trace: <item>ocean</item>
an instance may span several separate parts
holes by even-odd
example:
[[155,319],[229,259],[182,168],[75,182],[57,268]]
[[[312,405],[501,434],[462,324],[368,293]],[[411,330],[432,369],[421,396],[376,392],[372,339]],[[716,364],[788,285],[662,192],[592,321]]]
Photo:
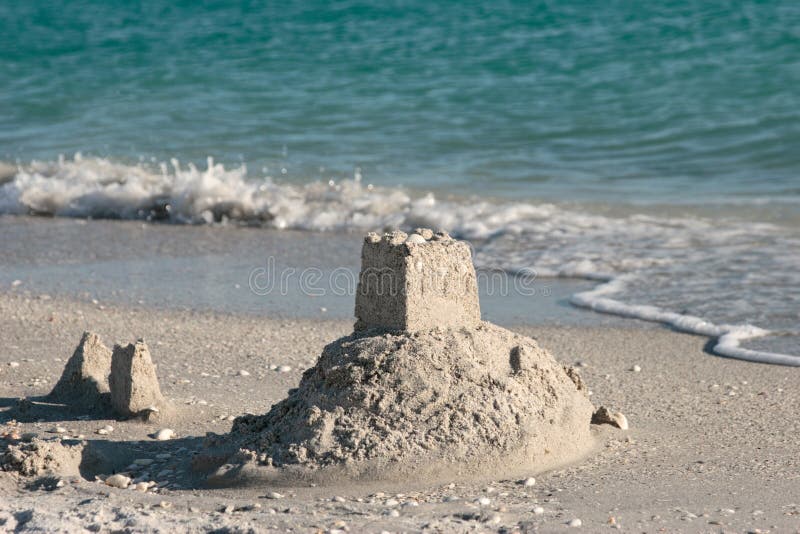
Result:
[[227,225],[325,232],[353,232],[422,226],[442,227],[474,244],[477,267],[555,278],[589,280],[598,286],[571,296],[572,305],[658,322],[713,338],[718,354],[764,362],[800,364],[800,6],[794,1],[537,2],[302,2],[292,3],[153,1],[4,2],[0,13],[0,214],[137,219],[163,223]]

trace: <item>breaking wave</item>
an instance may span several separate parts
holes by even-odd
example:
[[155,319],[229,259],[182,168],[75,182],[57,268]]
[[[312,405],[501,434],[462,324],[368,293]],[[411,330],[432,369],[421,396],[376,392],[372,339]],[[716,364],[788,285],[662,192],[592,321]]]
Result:
[[447,229],[475,244],[477,266],[508,270],[535,269],[540,276],[574,277],[599,281],[597,288],[572,296],[571,303],[592,310],[667,324],[674,328],[715,339],[713,352],[723,356],[759,362],[800,366],[800,356],[741,347],[741,341],[775,335],[797,337],[800,277],[800,236],[795,228],[723,218],[661,217],[638,214],[603,216],[578,207],[568,208],[552,203],[441,199],[396,188],[372,187],[357,174],[349,180],[302,184],[276,183],[271,177],[249,177],[246,166],[228,169],[209,158],[205,170],[173,160],[153,167],[142,164],[132,165],[78,155],[70,159],[17,165],[0,164],[0,214],[31,214],[68,217],[132,219],[190,224],[237,224],[321,231],[427,226]]

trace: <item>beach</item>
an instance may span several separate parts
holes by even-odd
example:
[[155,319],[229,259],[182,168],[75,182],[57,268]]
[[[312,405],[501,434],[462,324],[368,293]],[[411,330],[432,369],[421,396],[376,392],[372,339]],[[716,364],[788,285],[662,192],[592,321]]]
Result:
[[[533,337],[562,363],[576,366],[591,391],[591,402],[622,411],[630,423],[630,431],[593,426],[597,446],[583,461],[554,471],[533,474],[537,482],[527,487],[518,480],[481,480],[430,487],[413,480],[384,485],[343,483],[330,486],[270,489],[265,487],[210,489],[190,466],[191,453],[200,448],[207,432],[226,434],[232,426],[228,416],[264,413],[298,383],[302,371],[313,364],[324,345],[352,331],[352,321],[309,306],[288,307],[271,317],[268,310],[251,313],[138,303],[124,297],[86,298],[66,283],[60,293],[40,291],[31,280],[7,284],[0,298],[0,330],[3,342],[0,382],[4,424],[18,398],[44,396],[52,387],[85,329],[97,332],[106,344],[127,343],[143,337],[150,347],[164,394],[176,407],[174,418],[164,423],[178,434],[168,445],[148,437],[161,426],[134,421],[81,420],[53,406],[41,422],[21,422],[14,428],[52,438],[56,426],[108,449],[121,464],[167,452],[158,493],[113,488],[82,476],[64,477],[64,484],[39,487],[8,473],[2,476],[2,507],[26,528],[69,529],[96,523],[106,528],[206,530],[210,528],[349,531],[560,531],[576,518],[590,532],[615,526],[647,532],[794,531],[798,528],[796,493],[798,466],[797,422],[793,414],[798,401],[792,368],[743,362],[708,354],[708,339],[633,322],[601,326],[509,324],[510,329]],[[36,220],[31,224],[42,231],[29,257],[16,257],[16,264],[69,266],[68,258],[59,257],[59,222]],[[103,223],[107,242],[93,234],[92,251],[124,247],[126,234],[141,231],[140,222]],[[114,252],[115,268],[156,257],[158,251],[137,250],[127,258]],[[224,228],[213,238],[192,240],[192,246],[208,251],[224,238]],[[168,234],[185,228],[153,226],[145,231]],[[109,434],[95,433],[106,425],[115,427]],[[71,242],[69,256],[81,247]],[[357,251],[359,237],[349,237]],[[214,228],[197,230],[214,236]]]
[[577,531],[800,533],[800,387],[800,91],[800,5],[795,1],[620,3],[356,2],[352,0],[269,3],[76,0],[65,3],[0,2],[0,400],[0,532],[461,532],[511,533]]

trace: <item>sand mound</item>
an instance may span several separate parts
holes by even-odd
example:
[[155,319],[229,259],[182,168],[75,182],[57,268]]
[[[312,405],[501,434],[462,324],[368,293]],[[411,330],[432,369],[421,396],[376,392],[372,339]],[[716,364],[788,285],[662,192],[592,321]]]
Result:
[[0,456],[0,467],[3,471],[16,472],[24,476],[34,476],[53,475],[66,476],[79,474],[79,467],[83,459],[84,445],[78,441],[67,443],[60,440],[44,440],[34,437],[31,441],[9,444]]
[[59,380],[49,395],[51,399],[60,402],[65,402],[75,407],[91,409],[107,404],[109,392],[108,375],[111,364],[112,351],[103,344],[97,334],[90,332],[84,332],[79,344],[67,363]]
[[591,447],[589,423],[593,408],[575,370],[566,370],[532,340],[486,322],[476,327],[393,333],[360,332],[328,344],[316,365],[305,372],[298,388],[263,416],[244,416],[235,421],[231,435],[243,449],[238,457],[277,470],[293,466],[309,472],[335,468],[353,478],[366,477],[373,479],[401,477],[411,472],[417,477],[452,479],[454,475],[482,478],[532,473],[574,460]]

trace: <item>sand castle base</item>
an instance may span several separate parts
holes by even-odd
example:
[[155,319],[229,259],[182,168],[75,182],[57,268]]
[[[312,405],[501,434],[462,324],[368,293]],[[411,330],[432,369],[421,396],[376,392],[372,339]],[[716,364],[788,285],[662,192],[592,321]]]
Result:
[[561,366],[533,340],[485,322],[473,328],[437,329],[412,333],[360,332],[328,344],[315,366],[305,372],[298,388],[264,415],[239,417],[224,442],[240,449],[209,479],[212,484],[270,483],[274,485],[331,484],[344,477],[353,481],[410,480],[432,482],[530,475],[578,460],[593,447],[589,423],[593,410],[585,388],[576,373]]

